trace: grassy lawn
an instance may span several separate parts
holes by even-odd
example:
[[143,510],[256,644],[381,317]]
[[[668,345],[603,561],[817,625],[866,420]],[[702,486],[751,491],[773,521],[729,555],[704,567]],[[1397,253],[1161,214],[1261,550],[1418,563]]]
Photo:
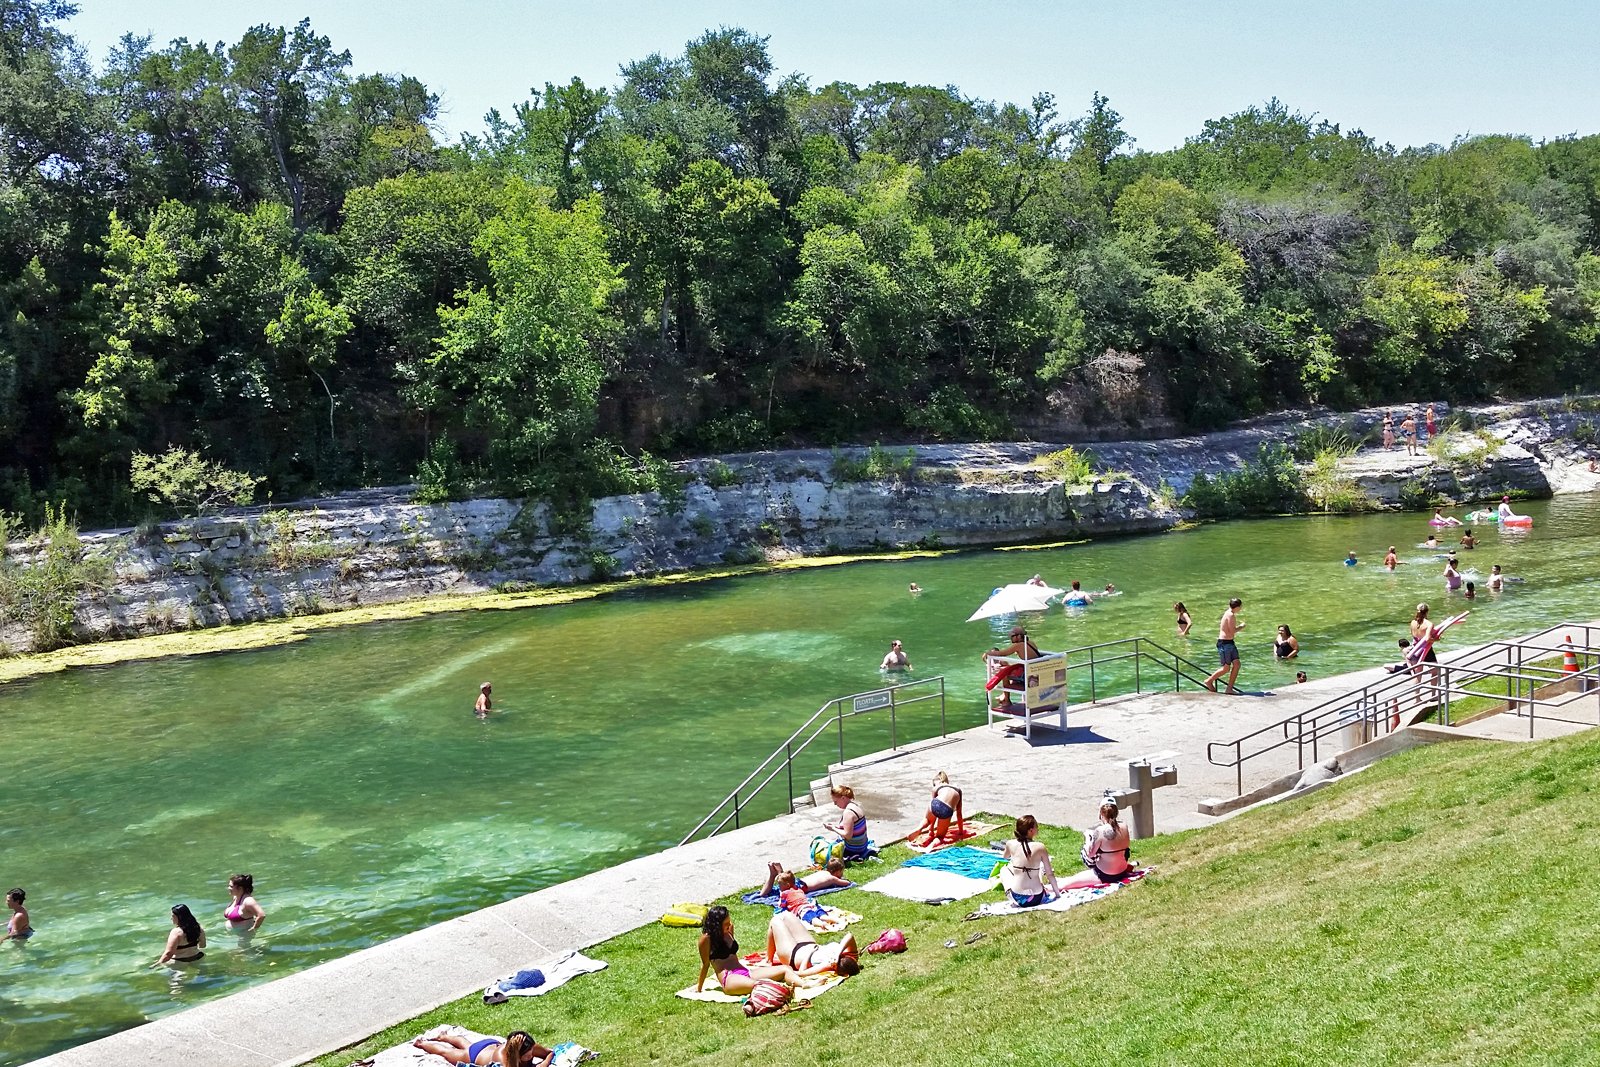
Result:
[[[1157,1064],[1190,1065],[1591,1064],[1600,1061],[1600,938],[1593,933],[1600,892],[1591,871],[1600,849],[1600,731],[1531,745],[1464,742],[1413,749],[1317,794],[1199,830],[1146,842],[1135,855],[1162,868],[1143,884],[1071,912],[963,922],[967,901],[935,908],[852,891],[828,899],[868,917],[856,930],[864,944],[887,926],[905,929],[911,950],[899,957],[867,957],[863,973],[795,1015],[746,1020],[736,1007],[678,1001],[671,994],[696,976],[695,931],[649,926],[590,949],[611,968],[532,1001],[487,1008],[475,998],[456,1003],[315,1062],[333,1067],[448,1020],[497,1035],[521,1026],[547,1042],[576,1039],[615,1064],[812,1064],[824,1056],[858,1064]],[[734,907],[741,944],[763,944],[767,908]],[[1078,832],[1054,829],[1041,835],[1058,856],[1075,856]],[[989,936],[971,946],[963,940],[979,929]],[[904,857],[894,849],[880,870]]]

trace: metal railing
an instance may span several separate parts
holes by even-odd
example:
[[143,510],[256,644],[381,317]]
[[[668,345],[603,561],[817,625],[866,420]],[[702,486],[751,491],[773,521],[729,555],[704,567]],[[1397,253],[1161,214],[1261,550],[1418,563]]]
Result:
[[[1577,622],[1559,624],[1517,640],[1490,642],[1436,663],[1405,670],[1347,692],[1228,742],[1210,742],[1206,757],[1214,766],[1235,768],[1237,794],[1243,795],[1244,764],[1292,746],[1302,770],[1308,748],[1313,764],[1320,759],[1319,749],[1328,738],[1348,731],[1365,740],[1393,730],[1431,709],[1442,726],[1451,726],[1452,699],[1504,700],[1506,712],[1527,716],[1530,739],[1541,709],[1561,709],[1600,688],[1600,651],[1594,642],[1600,627]],[[1541,691],[1564,681],[1575,681],[1572,692],[1541,695]],[[1547,664],[1571,652],[1578,669]],[[1505,682],[1503,699],[1496,684],[1491,692],[1484,681]],[[1547,720],[1563,719],[1561,715],[1545,714]]]
[[[1087,701],[1076,699],[1076,703],[1093,703],[1100,700],[1099,677],[1117,664],[1131,662],[1133,671],[1133,694],[1154,691],[1179,691],[1185,679],[1200,688],[1211,672],[1146,637],[1133,637],[1095,644],[1066,650],[1069,693],[1073,672],[1087,672],[1089,695]],[[1146,685],[1146,675],[1152,673],[1161,683]],[[1129,695],[1126,687],[1118,687],[1110,696]],[[1171,677],[1170,690],[1165,683],[1169,673]]]
[[940,675],[833,699],[826,703],[792,734],[685,836],[679,844],[687,844],[705,831],[707,837],[720,833],[731,823],[736,828],[740,825],[743,811],[773,782],[781,776],[786,782],[788,803],[792,805],[794,796],[794,765],[797,758],[831,731],[837,736],[839,762],[845,762],[845,722],[860,716],[888,714],[891,750],[898,748],[898,710],[907,706],[937,700],[939,712],[939,737],[947,736],[944,676]]

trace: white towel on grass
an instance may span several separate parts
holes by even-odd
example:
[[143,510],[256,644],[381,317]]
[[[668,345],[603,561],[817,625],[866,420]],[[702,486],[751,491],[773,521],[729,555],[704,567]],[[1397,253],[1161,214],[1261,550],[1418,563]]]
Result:
[[539,967],[545,977],[544,983],[530,988],[504,988],[505,984],[514,980],[514,974],[490,984],[484,991],[483,999],[486,1004],[504,1003],[509,997],[521,997],[538,996],[562,985],[576,976],[601,970],[608,966],[605,962],[592,959],[576,950],[572,950]]
[[991,889],[998,880],[993,878],[970,878],[953,872],[917,867],[901,867],[859,887],[864,891],[880,893],[896,898],[926,903],[941,903],[968,898]]
[[1066,891],[1044,903],[1033,907],[1019,907],[1008,898],[998,901],[989,901],[982,904],[968,917],[987,917],[1017,915],[1043,911],[1065,911],[1108,895],[1127,884],[1133,884],[1154,868],[1145,868],[1136,876],[1125,882],[1074,888]]
[[[675,994],[678,998],[711,1003],[739,1003],[743,1000],[742,996],[726,993],[716,983],[715,976],[708,976],[706,987],[698,991],[691,986],[681,990]],[[793,991],[794,1000],[807,1001],[833,989],[845,981],[845,977],[834,975],[824,982],[816,985],[801,987]]]

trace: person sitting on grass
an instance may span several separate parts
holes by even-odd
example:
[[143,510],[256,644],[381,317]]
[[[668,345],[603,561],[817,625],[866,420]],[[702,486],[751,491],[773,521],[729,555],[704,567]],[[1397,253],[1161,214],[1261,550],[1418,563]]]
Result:
[[719,905],[710,908],[702,922],[702,933],[697,941],[701,965],[694,991],[701,992],[708,974],[713,971],[723,991],[731,995],[740,996],[750,993],[759,979],[773,979],[793,989],[801,985],[801,978],[789,966],[747,966],[741,958],[732,920],[727,907]]
[[[910,844],[931,846],[948,838],[951,843],[965,834],[962,792],[959,788],[950,785],[947,773],[940,770],[933,779],[933,788],[928,810],[923,822],[907,839]],[[949,836],[952,816],[956,824],[955,836]],[[925,840],[917,840],[927,830]]]
[[769,922],[766,956],[768,964],[787,966],[802,978],[834,972],[845,978],[860,973],[859,951],[853,934],[846,933],[838,943],[819,945],[800,918],[788,911],[778,911]]
[[[800,875],[790,874],[796,885],[809,895],[823,889],[851,887],[854,883],[844,877],[844,863],[838,858],[830,858],[825,867]],[[776,884],[781,883],[781,876],[788,873],[779,862],[770,861],[766,880],[759,895],[765,897],[772,895]]]
[[1124,881],[1137,870],[1131,859],[1130,833],[1127,827],[1118,821],[1119,808],[1114,798],[1108,796],[1102,802],[1099,809],[1100,824],[1095,828],[1085,832],[1085,842],[1081,854],[1086,870],[1061,882],[1061,889],[1099,886]]
[[1005,864],[1001,871],[1001,882],[1013,904],[1020,908],[1035,907],[1049,900],[1052,894],[1046,890],[1046,884],[1055,895],[1059,895],[1060,889],[1047,848],[1034,840],[1039,825],[1033,815],[1026,815],[1017,819],[1014,828],[1015,840],[1005,842],[1003,849]]
[[526,1031],[513,1031],[504,1039],[488,1037],[471,1042],[464,1038],[448,1034],[429,1039],[419,1038],[411,1043],[417,1049],[457,1065],[495,1065],[499,1067],[546,1067],[553,1062],[554,1051],[539,1045]]

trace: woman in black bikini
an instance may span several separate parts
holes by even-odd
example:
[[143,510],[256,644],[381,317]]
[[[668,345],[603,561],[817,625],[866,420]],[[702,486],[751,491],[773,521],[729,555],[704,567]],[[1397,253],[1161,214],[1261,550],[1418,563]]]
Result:
[[798,977],[806,977],[832,972],[845,977],[860,973],[859,951],[853,934],[846,933],[839,942],[823,945],[817,943],[803,921],[791,911],[778,911],[769,922],[766,956],[769,965],[788,965]]
[[702,922],[702,933],[698,940],[701,969],[694,991],[701,991],[709,972],[714,971],[723,991],[736,997],[751,992],[759,979],[768,978],[779,981],[792,988],[800,984],[800,977],[789,966],[749,966],[742,959],[734,933],[732,920],[726,907],[718,905],[710,908]]
[[1003,851],[1006,863],[1001,872],[1001,881],[1012,903],[1019,907],[1033,907],[1045,903],[1052,895],[1046,891],[1046,883],[1055,895],[1059,895],[1061,888],[1054,873],[1048,849],[1033,840],[1037,833],[1037,821],[1031,814],[1015,820],[1015,839],[1005,843]]
[[1119,808],[1114,798],[1106,797],[1101,803],[1099,811],[1100,823],[1096,828],[1085,833],[1085,843],[1081,855],[1087,869],[1061,883],[1063,889],[1089,887],[1124,881],[1138,869],[1132,864],[1129,829],[1118,820]]
[[154,965],[161,966],[170,963],[193,963],[203,958],[206,939],[204,931],[186,904],[177,904],[172,907],[171,912],[173,927],[167,940],[165,949]]

